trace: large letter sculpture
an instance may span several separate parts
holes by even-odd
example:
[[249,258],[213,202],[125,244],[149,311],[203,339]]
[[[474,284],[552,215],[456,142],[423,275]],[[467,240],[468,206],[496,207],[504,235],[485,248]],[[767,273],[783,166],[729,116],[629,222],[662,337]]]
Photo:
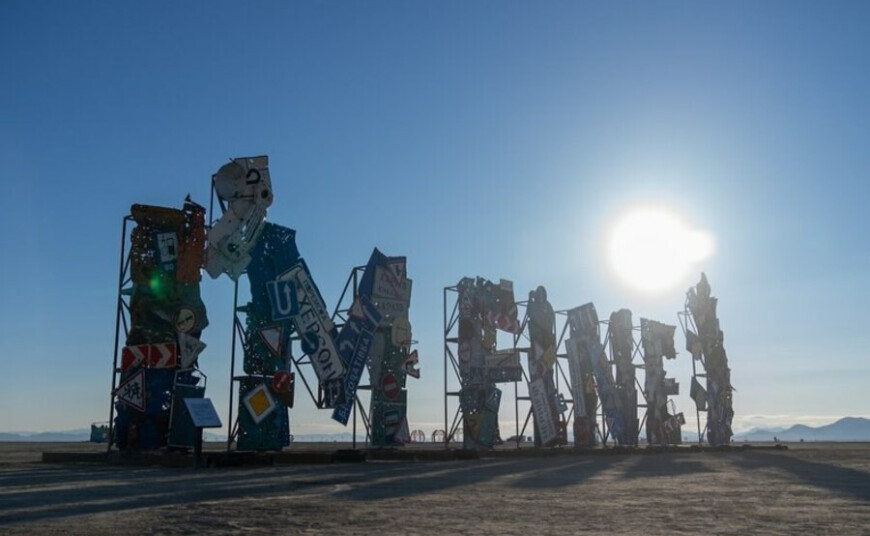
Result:
[[407,402],[406,379],[408,375],[419,377],[417,351],[410,352],[412,339],[410,322],[408,318],[413,281],[407,277],[406,257],[388,257],[375,248],[360,281],[354,306],[361,314],[354,315],[352,308],[348,324],[360,322],[359,328],[353,328],[351,334],[359,333],[351,349],[350,336],[345,346],[350,370],[346,384],[345,412],[334,412],[333,418],[346,424],[363,364],[367,366],[371,383],[370,438],[373,447],[384,447],[400,445],[411,441],[407,419]]
[[504,279],[497,285],[482,278],[463,278],[458,284],[458,353],[461,384],[460,407],[463,414],[463,439],[465,448],[491,448],[499,438],[498,413],[502,391],[496,388],[496,383],[520,381],[523,377],[518,353],[512,350],[496,350],[496,329],[515,334],[520,331],[513,291],[513,283]]
[[645,380],[644,385],[647,404],[646,432],[649,445],[677,444],[681,443],[681,425],[685,423],[683,414],[669,411],[667,396],[679,394],[679,385],[674,378],[666,378],[663,366],[663,357],[673,359],[677,356],[674,344],[674,332],[677,327],[641,318],[641,337],[645,367]]
[[575,351],[581,356],[579,361],[590,363],[605,419],[609,433],[621,444],[631,444],[625,435],[626,431],[625,418],[623,413],[621,400],[614,381],[612,369],[608,361],[602,344],[600,340],[600,330],[597,312],[592,302],[569,311],[569,322],[572,329],[572,336],[570,342],[577,346]]
[[730,443],[732,434],[731,424],[733,419],[732,392],[727,356],[723,344],[724,337],[716,314],[717,298],[711,296],[711,289],[705,274],[702,273],[700,282],[694,288],[690,288],[687,295],[687,307],[692,315],[698,334],[687,330],[687,348],[692,354],[694,359],[701,362],[706,372],[706,391],[693,377],[692,396],[699,408],[707,411],[707,439],[710,445],[726,445]]
[[598,397],[595,389],[594,376],[590,355],[587,351],[584,337],[588,337],[592,325],[597,323],[597,315],[587,319],[590,304],[568,310],[569,337],[565,342],[569,364],[573,399],[574,422],[573,427],[575,447],[591,447],[596,445],[596,411],[598,403]]
[[636,372],[633,362],[634,344],[631,310],[621,309],[611,314],[608,327],[609,331],[609,340],[611,356],[616,368],[616,383],[617,395],[621,402],[621,408],[624,416],[623,420],[625,428],[620,444],[637,446],[638,430]]
[[187,199],[182,210],[144,205],[132,205],[131,215],[136,224],[131,236],[130,265],[132,284],[130,303],[131,324],[122,353],[120,385],[115,392],[117,413],[114,429],[114,442],[119,449],[152,449],[164,446],[193,447],[195,430],[183,403],[184,398],[203,397],[204,390],[194,372],[198,355],[206,345],[198,339],[208,323],[199,288],[205,233],[203,208]]
[[290,369],[291,335],[295,332],[300,339],[302,351],[309,357],[325,396],[324,405],[330,407],[343,400],[345,368],[335,343],[338,333],[328,313],[322,296],[296,246],[295,230],[265,222],[266,211],[273,199],[267,156],[234,159],[215,174],[213,184],[225,213],[208,233],[209,245],[206,255],[206,269],[213,278],[225,272],[234,280],[247,270],[252,301],[238,309],[246,314],[243,369],[246,375],[239,379],[239,400],[237,448],[241,450],[277,450],[289,444],[289,417],[287,409],[293,405],[295,377]]
[[530,376],[528,387],[534,416],[535,443],[539,446],[550,446],[565,442],[564,422],[557,406],[557,395],[554,379],[554,367],[556,360],[555,314],[551,305],[547,300],[547,293],[542,285],[530,292],[527,310],[531,348],[528,356]]

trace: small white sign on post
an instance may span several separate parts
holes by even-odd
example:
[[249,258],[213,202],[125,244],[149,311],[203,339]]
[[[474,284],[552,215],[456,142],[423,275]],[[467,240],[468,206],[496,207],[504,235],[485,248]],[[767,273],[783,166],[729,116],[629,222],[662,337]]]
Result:
[[210,398],[185,398],[184,401],[193,421],[194,427],[199,428],[220,428],[222,424]]

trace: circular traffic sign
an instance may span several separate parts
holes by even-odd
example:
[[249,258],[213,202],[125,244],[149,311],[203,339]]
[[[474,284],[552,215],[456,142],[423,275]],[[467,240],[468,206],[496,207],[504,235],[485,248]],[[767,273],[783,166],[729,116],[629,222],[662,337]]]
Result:
[[277,393],[288,393],[293,382],[293,379],[290,373],[282,370],[275,373],[271,381],[271,388]]
[[388,399],[393,400],[398,397],[400,390],[400,384],[396,377],[393,373],[388,373],[383,378],[381,382],[381,387],[384,394]]
[[176,330],[182,333],[186,333],[192,330],[196,322],[196,316],[194,311],[189,307],[181,307],[176,317],[175,324]]

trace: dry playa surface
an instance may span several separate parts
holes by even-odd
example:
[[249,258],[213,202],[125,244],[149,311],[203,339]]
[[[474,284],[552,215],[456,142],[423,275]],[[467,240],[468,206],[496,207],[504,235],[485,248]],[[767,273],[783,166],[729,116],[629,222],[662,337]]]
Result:
[[722,452],[688,452],[636,455],[529,457],[430,462],[397,461],[200,469],[40,463],[42,451],[94,451],[106,447],[86,444],[0,443],[0,535],[82,535],[317,534],[498,534],[502,535],[629,534],[870,534],[870,444],[791,444],[788,451],[754,450]]

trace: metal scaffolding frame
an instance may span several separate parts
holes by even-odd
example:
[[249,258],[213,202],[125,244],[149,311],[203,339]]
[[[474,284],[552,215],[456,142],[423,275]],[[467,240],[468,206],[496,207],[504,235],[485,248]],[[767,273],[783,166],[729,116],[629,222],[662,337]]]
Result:
[[[451,441],[457,441],[456,435],[463,423],[463,415],[461,405],[457,403],[451,420],[450,413],[450,398],[459,399],[461,391],[462,381],[457,358],[459,341],[457,332],[459,316],[458,311],[458,284],[444,287],[443,292],[444,366],[443,373],[444,382],[443,386],[444,402],[444,447],[449,449]],[[529,396],[519,396],[518,381],[514,383],[514,396],[515,426],[517,438],[517,448],[520,443],[519,412],[519,401],[529,401]],[[514,334],[514,347],[516,350],[520,335]],[[523,378],[527,383],[528,379],[525,369],[523,369]],[[516,302],[517,306],[524,305],[526,302]],[[523,322],[526,322],[525,316]]]
[[[359,293],[358,288],[362,275],[365,271],[366,265],[354,267],[351,271],[341,293],[332,315],[332,319],[338,329],[347,322],[347,315]],[[372,388],[370,380],[368,385],[360,384],[354,396],[352,436],[353,449],[357,446],[357,424],[358,412],[366,432],[365,443],[367,448],[371,439],[370,418],[359,396],[359,390],[371,392]],[[322,401],[322,392],[318,394]]]
[[128,241],[128,223],[134,221],[131,215],[123,216],[122,223],[118,286],[117,290],[116,317],[114,339],[114,349],[112,373],[112,385],[110,395],[109,428],[107,452],[111,451],[114,440],[114,426],[115,392],[118,385],[118,377],[122,371],[117,364],[123,347],[120,339],[122,328],[126,340],[131,323],[129,302],[131,291],[125,291],[124,287],[132,281],[130,270],[132,241]]
[[[246,312],[246,307],[238,305],[239,289],[239,281],[234,281],[233,321],[230,358],[230,372],[228,420],[227,451],[232,450],[233,441],[237,438],[239,431],[238,415],[234,416],[234,392],[237,382],[256,375],[236,375],[235,370],[236,357],[240,344],[242,356],[247,339],[242,317]],[[317,409],[326,409],[324,392],[317,377],[309,378],[309,374],[313,373],[313,364],[309,356],[301,351],[301,340],[295,329],[291,332],[287,358],[290,369],[302,383],[307,393]],[[333,312],[332,317],[337,329],[341,328],[347,320],[346,316],[358,292],[358,283],[365,266],[357,266],[352,269]],[[353,408],[353,448],[356,448],[358,409],[366,432],[366,445],[370,439],[369,418],[357,394]],[[371,390],[369,385],[361,385],[358,389]],[[349,296],[350,303],[346,304]],[[209,227],[212,222],[210,217]]]
[[[115,392],[119,384],[119,377],[123,371],[119,367],[119,359],[125,346],[129,331],[132,324],[130,300],[133,292],[132,286],[125,288],[132,284],[131,265],[132,239],[128,239],[131,230],[128,225],[135,220],[132,215],[127,215],[122,218],[122,228],[120,244],[119,274],[118,279],[116,307],[116,317],[114,334],[112,376],[110,396],[109,426],[107,452],[110,452],[114,443],[114,435],[115,431],[114,424],[116,396]],[[199,372],[198,361],[193,367]],[[121,340],[122,329],[124,340]],[[206,378],[204,373],[200,372]]]
[[[687,331],[691,330],[697,334],[698,331],[688,305],[688,297],[683,311],[677,312],[679,323],[684,336],[687,340]],[[701,425],[700,412],[707,414],[707,409],[701,410],[695,402],[698,441],[698,445],[702,446],[707,434],[707,427],[706,420],[702,431]],[[692,378],[693,382],[698,381],[698,378],[704,378],[706,383],[706,371],[698,373],[696,359],[692,358]],[[702,366],[704,357],[702,353],[701,358]]]

